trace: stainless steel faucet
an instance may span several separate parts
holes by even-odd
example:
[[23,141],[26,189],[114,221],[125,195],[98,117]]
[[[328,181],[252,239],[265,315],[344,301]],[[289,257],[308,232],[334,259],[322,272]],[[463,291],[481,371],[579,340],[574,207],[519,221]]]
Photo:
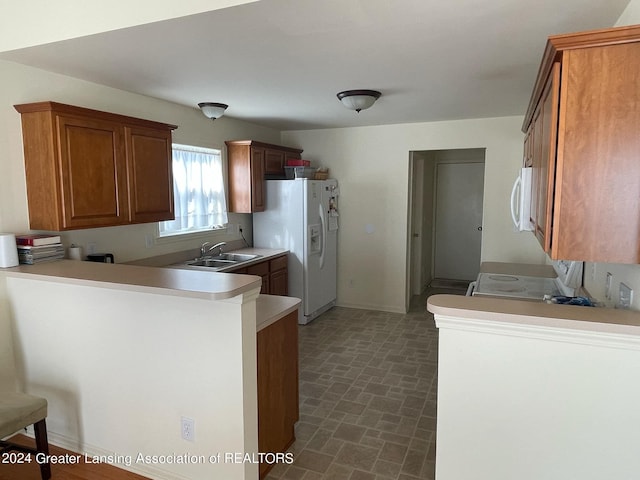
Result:
[[208,253],[216,249],[217,248],[219,248],[221,254],[223,253],[222,248],[222,247],[226,245],[226,242],[220,242],[208,248],[207,247],[212,242],[204,242],[201,247],[200,251],[201,253],[201,257],[203,257]]

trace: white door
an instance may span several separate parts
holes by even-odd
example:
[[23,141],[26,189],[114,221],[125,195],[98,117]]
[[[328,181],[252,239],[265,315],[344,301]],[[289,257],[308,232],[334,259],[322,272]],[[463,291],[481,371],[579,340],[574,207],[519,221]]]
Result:
[[436,205],[434,261],[434,277],[442,279],[475,280],[479,272],[482,234],[482,214],[484,175],[484,163],[439,163],[436,168]]

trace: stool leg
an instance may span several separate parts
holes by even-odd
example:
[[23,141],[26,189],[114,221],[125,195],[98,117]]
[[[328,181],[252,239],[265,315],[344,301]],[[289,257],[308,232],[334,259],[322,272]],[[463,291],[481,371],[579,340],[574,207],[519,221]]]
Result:
[[[36,448],[38,452],[43,452],[48,458],[49,454],[49,450],[46,426],[46,421],[44,419],[34,424],[34,428],[36,444]],[[40,465],[41,473],[42,480],[49,480],[51,477],[51,469],[49,461]]]

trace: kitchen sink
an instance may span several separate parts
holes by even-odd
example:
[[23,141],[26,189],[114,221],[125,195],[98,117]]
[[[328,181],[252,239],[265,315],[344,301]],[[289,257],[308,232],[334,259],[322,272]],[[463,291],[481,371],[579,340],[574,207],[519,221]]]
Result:
[[179,267],[204,267],[217,270],[227,269],[260,257],[260,255],[250,254],[228,253],[223,253],[216,256],[208,256],[199,258],[175,265]]
[[223,253],[213,257],[206,257],[216,261],[221,261],[242,262],[252,260],[256,258],[260,257],[260,255],[250,254],[228,253]]
[[228,260],[216,260],[209,258],[199,259],[186,262],[185,265],[189,266],[210,267],[217,268],[221,268],[228,267],[239,262]]

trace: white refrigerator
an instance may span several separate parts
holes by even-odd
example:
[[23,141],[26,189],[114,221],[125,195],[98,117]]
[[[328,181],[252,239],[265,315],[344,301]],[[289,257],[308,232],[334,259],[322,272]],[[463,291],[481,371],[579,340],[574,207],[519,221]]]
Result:
[[324,180],[297,179],[293,180],[266,180],[266,207],[264,212],[253,213],[253,232],[254,246],[260,248],[281,248],[289,250],[288,281],[288,296],[301,298],[302,302],[299,312],[299,324],[306,324],[335,305],[336,299],[338,210],[337,212],[338,186],[336,179]]

